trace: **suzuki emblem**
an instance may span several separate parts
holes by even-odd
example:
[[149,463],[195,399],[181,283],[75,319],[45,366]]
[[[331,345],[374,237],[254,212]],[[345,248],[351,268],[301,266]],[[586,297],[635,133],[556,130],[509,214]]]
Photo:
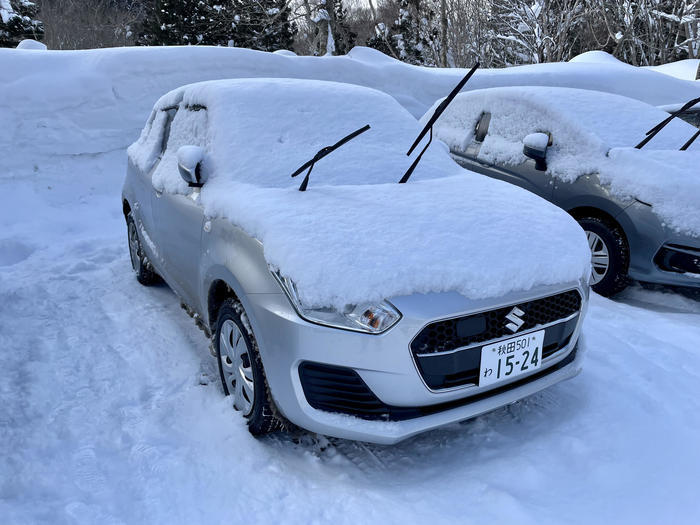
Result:
[[506,328],[515,333],[522,327],[525,322],[523,318],[522,318],[526,313],[517,307],[514,307],[506,316],[506,320],[511,322],[506,323]]

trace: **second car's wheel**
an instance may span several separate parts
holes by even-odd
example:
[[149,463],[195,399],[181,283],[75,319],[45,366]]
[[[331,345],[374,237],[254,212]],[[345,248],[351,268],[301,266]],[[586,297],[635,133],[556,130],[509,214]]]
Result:
[[270,393],[256,341],[248,326],[243,308],[240,302],[230,298],[225,300],[218,313],[214,342],[220,375],[225,395],[232,395],[234,408],[242,413],[248,421],[248,428],[253,435],[260,435],[282,429],[282,421],[271,398]]
[[590,283],[593,290],[604,296],[611,296],[623,290],[628,285],[629,249],[623,233],[618,226],[597,217],[586,217],[578,219],[578,222],[586,233],[591,254],[591,265],[592,269]]
[[144,285],[149,285],[159,281],[159,277],[152,269],[150,264],[145,256],[138,234],[137,228],[131,210],[126,216],[128,240],[129,251],[132,267],[136,275],[138,282]]

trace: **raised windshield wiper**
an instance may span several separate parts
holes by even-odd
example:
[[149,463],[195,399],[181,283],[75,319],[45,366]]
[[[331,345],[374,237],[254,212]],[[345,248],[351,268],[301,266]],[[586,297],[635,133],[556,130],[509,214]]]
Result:
[[308,170],[299,188],[299,191],[306,191],[308,184],[310,175],[315,163],[346,143],[361,134],[370,129],[370,125],[368,124],[363,127],[349,134],[331,146],[327,146],[318,151],[313,158],[305,163],[294,172],[290,177],[295,177],[308,168]]
[[646,132],[647,137],[634,147],[637,149],[641,149],[669,123],[675,118],[684,113],[700,101],[700,97],[698,97],[689,101],[678,110],[672,113],[664,120]]
[[407,152],[407,156],[410,156],[413,151],[424,137],[426,133],[430,132],[430,136],[427,143],[408,169],[404,174],[399,183],[406,183],[412,174],[425,152],[432,142],[433,134],[433,126],[438,119],[456,96],[461,90],[471,77],[479,66],[478,60],[470,71],[465,76],[442,102],[438,106],[433,114],[412,145]]
[[696,140],[699,135],[700,137],[700,128],[680,149],[680,151],[684,151],[688,149],[692,143]]

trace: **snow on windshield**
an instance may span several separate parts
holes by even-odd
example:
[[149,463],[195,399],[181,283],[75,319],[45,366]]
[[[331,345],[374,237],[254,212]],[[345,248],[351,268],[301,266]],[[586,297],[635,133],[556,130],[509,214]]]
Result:
[[[420,129],[417,121],[386,94],[364,88],[328,82],[288,80],[240,80],[196,84],[163,96],[157,107],[172,105],[206,105],[209,122],[206,141],[208,179],[199,198],[208,217],[224,217],[262,241],[267,262],[297,284],[302,301],[309,306],[340,306],[407,294],[454,291],[473,298],[497,297],[516,290],[575,281],[589,274],[590,253],[583,233],[573,219],[558,208],[517,187],[466,171],[454,163],[442,148],[434,146],[427,153],[408,184],[396,183],[412,160],[404,154]],[[301,180],[289,178],[291,173],[319,150],[369,122],[372,128],[317,163],[307,192],[296,191]],[[171,192],[187,191],[173,166],[153,183]],[[139,142],[129,149],[130,155],[139,155]]]
[[[436,136],[454,149],[463,150],[473,141],[476,123],[484,112],[492,113],[488,131],[479,152],[479,158],[490,163],[516,165],[524,162],[523,139],[533,132],[551,132],[553,142],[547,153],[548,173],[566,182],[572,182],[582,175],[595,174],[620,198],[637,198],[654,205],[655,211],[672,229],[700,235],[700,222],[697,218],[698,203],[697,198],[700,193],[699,161],[700,143],[696,141],[685,153],[676,151],[698,130],[680,119],[672,121],[640,151],[631,149],[645,137],[646,132],[668,116],[666,112],[636,100],[600,92],[563,88],[519,87],[480,90],[459,94],[436,125]],[[432,109],[425,114],[422,121],[429,119]],[[619,147],[626,150],[615,155]]]

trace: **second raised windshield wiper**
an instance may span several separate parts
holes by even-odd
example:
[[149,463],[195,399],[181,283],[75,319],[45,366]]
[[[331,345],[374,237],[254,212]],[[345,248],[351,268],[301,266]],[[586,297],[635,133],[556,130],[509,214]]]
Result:
[[430,132],[430,137],[427,143],[408,169],[404,174],[399,183],[406,183],[412,174],[427,149],[432,142],[433,134],[432,128],[435,123],[452,101],[466,84],[479,66],[479,61],[472,68],[450,93],[438,106],[435,111],[414,142],[407,152],[407,156],[410,156],[413,151],[428,132]]
[[675,118],[686,112],[696,104],[700,102],[700,97],[698,97],[689,101],[678,110],[672,113],[664,120],[646,132],[647,137],[634,147],[637,149],[641,149],[669,123]]
[[308,170],[299,188],[299,191],[306,191],[308,184],[310,175],[315,163],[346,143],[361,134],[370,129],[370,125],[368,124],[363,127],[347,135],[331,146],[327,146],[318,151],[314,157],[305,163],[294,172],[290,177],[295,177],[308,168]]

